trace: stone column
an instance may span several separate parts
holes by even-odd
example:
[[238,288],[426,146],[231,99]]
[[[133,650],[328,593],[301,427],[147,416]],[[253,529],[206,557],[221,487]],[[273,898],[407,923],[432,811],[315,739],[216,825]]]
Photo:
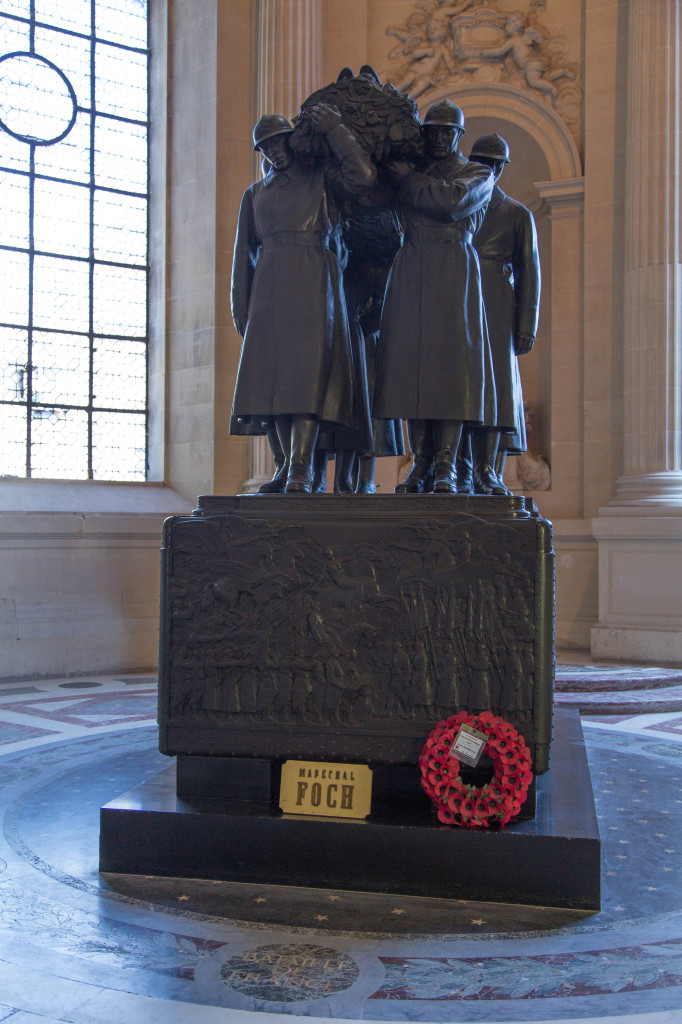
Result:
[[572,518],[581,516],[583,502],[581,404],[582,346],[580,316],[581,300],[581,268],[576,256],[582,246],[584,183],[583,177],[535,183],[539,197],[549,206],[551,237],[551,273],[543,277],[543,301],[549,298],[551,313],[551,362],[549,403],[551,420],[551,441],[550,464],[552,468],[551,489],[543,493],[542,504],[543,514],[551,517]]
[[681,174],[680,43],[682,16],[677,0],[631,0],[629,7],[629,45],[627,79],[624,294],[623,409],[624,474],[616,481],[616,495],[592,522],[599,549],[599,620],[592,631],[592,654],[602,657],[677,663],[682,660],[682,610],[679,599],[679,581],[682,576],[682,452],[681,448],[682,292],[680,229]]
[[[280,114],[291,119],[298,112],[301,102],[322,84],[322,15],[319,0],[257,0],[255,8],[255,41],[257,65],[256,70],[257,78],[255,120],[267,113]],[[244,486],[245,491],[256,491],[259,485],[272,477],[273,468],[269,445],[266,436],[249,438],[248,470],[249,478]]]
[[678,0],[631,0],[630,9],[627,124],[624,373],[624,474],[617,482],[613,505],[682,504],[682,290],[680,226],[682,187],[680,80],[680,54],[681,14]]
[[257,58],[258,64],[257,117],[267,113],[276,113],[291,118],[298,112],[301,102],[317,88],[321,87],[322,57],[322,18],[319,0],[257,0]]

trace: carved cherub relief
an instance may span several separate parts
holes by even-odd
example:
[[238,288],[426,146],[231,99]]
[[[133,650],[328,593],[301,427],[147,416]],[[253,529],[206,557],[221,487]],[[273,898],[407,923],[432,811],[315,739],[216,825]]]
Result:
[[513,12],[507,16],[504,28],[506,40],[501,46],[481,51],[478,55],[483,61],[496,61],[511,58],[516,66],[522,73],[527,85],[544,95],[548,95],[554,105],[560,93],[554,83],[563,78],[575,81],[577,75],[568,67],[552,68],[550,57],[542,53],[541,47],[546,42],[543,34],[536,28],[529,24],[521,12]]
[[435,18],[427,22],[423,32],[407,33],[395,28],[389,28],[386,33],[396,37],[402,45],[393,49],[391,53],[399,53],[408,58],[404,72],[395,84],[399,91],[409,93],[415,100],[442,80],[457,73],[457,69],[452,57],[452,47],[448,35],[448,27],[446,22]]
[[402,26],[390,26],[385,32],[399,41],[388,53],[392,66],[384,75],[399,88],[417,98],[433,88],[470,82],[498,82],[517,85],[543,97],[569,125],[579,120],[581,91],[578,81],[578,65],[567,60],[567,40],[554,34],[539,21],[538,13],[543,7],[537,0],[530,0],[528,11],[500,11],[496,0],[421,0]]

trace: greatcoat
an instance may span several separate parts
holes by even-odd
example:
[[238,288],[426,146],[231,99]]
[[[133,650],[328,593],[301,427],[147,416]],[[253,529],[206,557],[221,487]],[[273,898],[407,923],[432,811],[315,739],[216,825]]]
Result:
[[252,432],[262,431],[261,420],[280,415],[311,415],[324,422],[354,425],[356,404],[347,312],[343,294],[341,269],[334,248],[341,202],[362,194],[374,185],[376,174],[371,161],[345,126],[339,125],[326,135],[336,161],[323,165],[307,166],[295,161],[283,172],[269,171],[263,181],[252,184],[243,195],[235,244],[232,280],[232,309],[235,326],[243,339],[233,405],[233,432],[244,432],[236,420],[252,424]]
[[509,197],[496,185],[483,223],[476,235],[474,243],[479,255],[483,291],[493,362],[498,414],[497,426],[508,434],[501,439],[501,446],[510,453],[522,453],[527,449],[522,388],[514,340],[517,332],[536,336],[538,323],[541,279],[536,230],[532,214],[521,204]]
[[480,423],[495,423],[494,387],[485,387],[486,375],[490,378],[492,370],[489,344],[482,300],[479,264],[471,239],[482,223],[493,188],[492,171],[455,153],[403,178],[398,193],[396,210],[404,232],[403,243],[392,266],[383,307],[378,354],[374,404],[374,416],[384,418],[459,420]]

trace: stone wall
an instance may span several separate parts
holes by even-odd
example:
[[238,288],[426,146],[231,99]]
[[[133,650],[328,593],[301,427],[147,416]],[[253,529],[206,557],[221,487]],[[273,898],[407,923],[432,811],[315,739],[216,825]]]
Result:
[[166,488],[145,485],[67,484],[29,480],[0,482],[0,679],[156,668],[158,653],[159,590],[159,553],[163,520],[172,513],[191,511],[192,504]]

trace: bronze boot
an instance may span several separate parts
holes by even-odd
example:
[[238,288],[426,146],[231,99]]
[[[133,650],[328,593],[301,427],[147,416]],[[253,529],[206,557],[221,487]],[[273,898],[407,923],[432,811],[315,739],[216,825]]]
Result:
[[508,488],[504,482],[504,470],[506,462],[507,450],[498,446],[494,467],[496,476],[501,486],[505,488],[505,493],[509,496],[513,496],[513,492]]
[[313,461],[314,475],[312,493],[326,493],[327,489],[327,450],[316,448]]
[[433,432],[433,421],[427,420],[407,420],[407,427],[408,436],[413,462],[409,473],[405,480],[394,488],[394,493],[398,494],[415,493],[428,493],[433,487],[433,453],[434,449]]
[[506,496],[508,492],[506,487],[500,482],[495,472],[495,462],[500,434],[496,429],[482,428],[473,432],[472,439],[472,445],[474,456],[474,486],[476,494]]
[[353,482],[353,471],[355,460],[355,452],[352,450],[342,450],[336,449],[335,457],[334,493],[354,493],[355,489]]
[[462,434],[460,444],[458,450],[456,463],[457,473],[457,493],[473,495],[474,491],[473,464],[471,432],[469,428],[464,428]]
[[439,421],[436,432],[438,440],[437,453],[435,458],[434,481],[433,489],[434,493],[449,493],[454,494],[458,493],[456,460],[462,433],[462,423],[458,421]]
[[293,416],[291,422],[291,455],[285,493],[311,493],[314,476],[313,462],[317,437],[320,423],[315,419],[307,416]]
[[275,472],[271,480],[260,485],[258,489],[258,494],[269,493],[283,493],[286,485],[288,470],[288,460],[285,455],[275,426],[269,424],[266,428],[265,432],[269,442],[275,466]]
[[366,495],[372,495],[377,493],[377,489],[374,477],[375,477],[376,459],[374,456],[358,456],[357,472],[356,493]]

